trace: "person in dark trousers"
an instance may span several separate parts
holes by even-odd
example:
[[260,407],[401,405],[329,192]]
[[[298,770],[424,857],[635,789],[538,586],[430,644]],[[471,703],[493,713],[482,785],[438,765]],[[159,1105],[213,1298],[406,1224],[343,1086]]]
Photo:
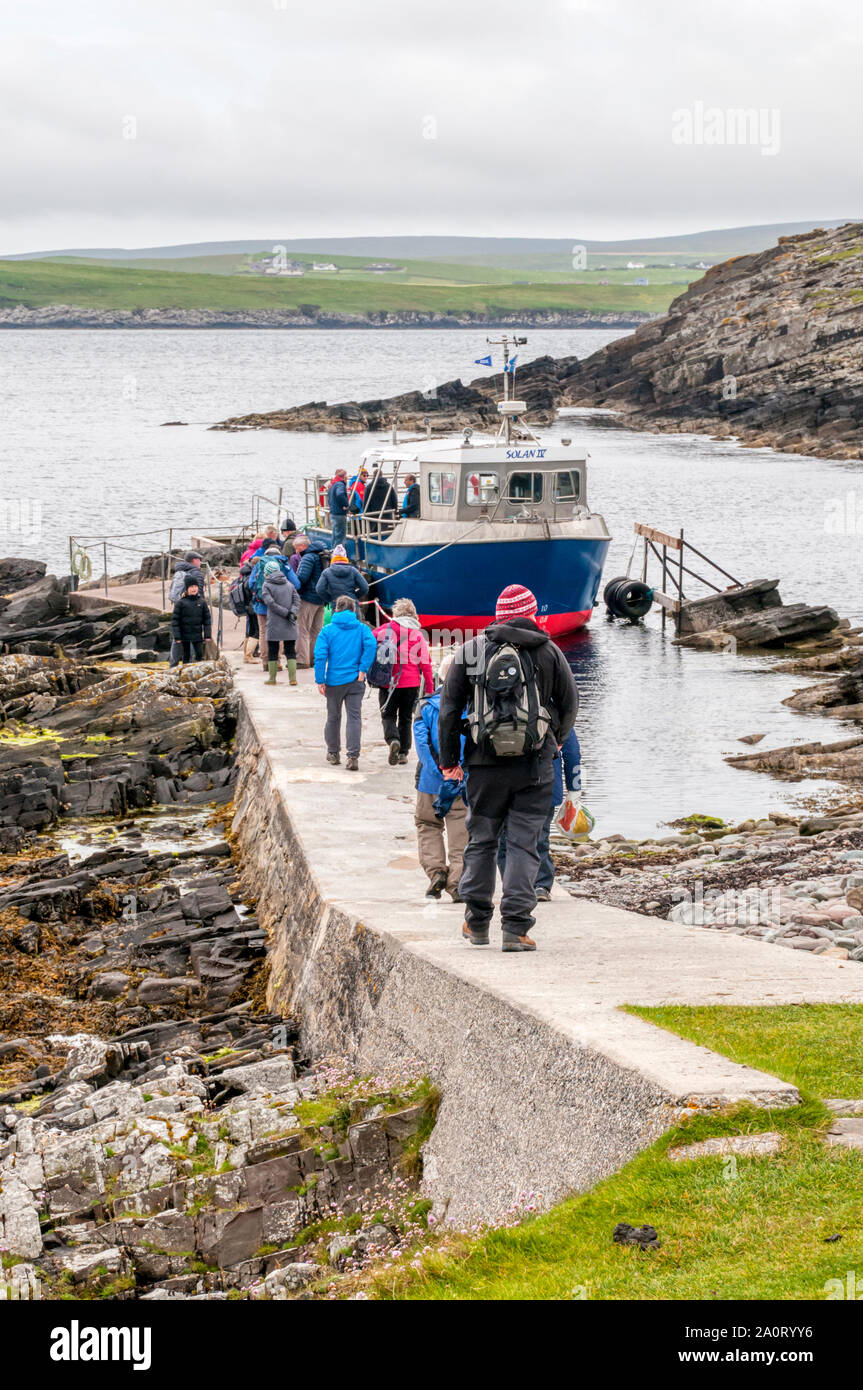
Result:
[[407,519],[419,517],[421,513],[421,503],[420,488],[415,475],[411,474],[405,474],[406,491],[402,503],[402,516]]
[[[540,862],[535,885],[538,903],[550,901],[555,877],[555,871],[550,846],[550,832],[555,815],[563,801],[565,791],[572,792],[581,790],[580,746],[574,728],[554,757],[554,782],[553,799],[538,839],[538,847]],[[500,836],[497,862],[502,878],[505,872],[506,854],[506,832],[504,828]]]
[[172,636],[180,651],[175,661],[172,653],[171,665],[199,661],[203,659],[204,642],[211,637],[212,621],[210,608],[200,593],[200,587],[197,577],[190,576],[183,596],[174,603],[172,619]]
[[390,621],[373,630],[376,641],[387,635],[391,641],[395,659],[390,687],[379,691],[383,732],[389,748],[389,764],[406,764],[410,752],[414,712],[422,685],[427,696],[432,694],[434,685],[429,648],[418,618],[416,607],[409,598],[400,598],[394,602]]
[[317,581],[316,592],[324,603],[334,604],[339,597],[345,595],[360,602],[366,598],[369,592],[369,584],[357,568],[350,563],[344,546],[338,544],[332,552],[330,564]]
[[495,623],[458,650],[444,685],[439,716],[439,747],[442,773],[446,779],[460,780],[463,774],[459,759],[465,707],[473,711],[477,680],[495,650],[508,643],[529,656],[540,704],[548,713],[549,729],[533,751],[513,756],[497,755],[488,737],[478,746],[468,730],[464,759],[467,767],[468,841],[458,893],[465,904],[464,938],[475,945],[488,945],[488,929],[493,912],[497,854],[501,831],[506,831],[507,851],[501,906],[504,951],[533,951],[537,945],[529,936],[536,899],[535,884],[540,860],[537,843],[553,797],[555,750],[569,736],[578,706],[574,679],[562,653],[536,623],[537,601],[531,591],[516,583],[505,588],[497,600]]
[[315,647],[315,679],[320,693],[326,697],[327,709],[325,736],[328,763],[338,766],[340,759],[342,707],[346,709],[346,729],[347,771],[357,771],[361,745],[362,721],[362,703],[366,688],[365,679],[377,653],[377,645],[370,629],[358,619],[355,602],[345,595],[337,600],[332,620],[321,632]]
[[309,541],[305,533],[299,533],[295,540],[294,554],[289,562],[297,577],[301,601],[299,617],[299,629],[297,645],[297,659],[299,667],[304,668],[313,665],[316,642],[323,624],[325,602],[317,592],[317,584],[324,570],[323,558],[327,549],[321,541]]
[[338,469],[335,473],[327,494],[327,502],[331,523],[333,547],[345,542],[347,530],[347,519],[349,512],[349,502],[347,486],[347,474],[345,469]]
[[300,606],[300,595],[295,583],[288,580],[283,567],[285,562],[274,559],[269,559],[264,562],[262,596],[267,612],[267,629],[268,685],[276,685],[280,645],[284,648],[290,686],[297,686],[296,640],[298,632],[298,617]]

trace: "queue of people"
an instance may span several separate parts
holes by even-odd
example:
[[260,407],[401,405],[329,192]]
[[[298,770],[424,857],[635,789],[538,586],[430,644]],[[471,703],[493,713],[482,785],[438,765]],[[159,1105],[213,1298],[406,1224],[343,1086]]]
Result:
[[[498,597],[494,623],[442,659],[435,686],[430,649],[412,600],[399,598],[384,622],[374,628],[362,619],[360,605],[369,599],[369,581],[351,561],[342,540],[335,540],[331,551],[287,520],[281,528],[265,528],[243,555],[241,567],[250,593],[246,647],[255,642],[269,685],[276,685],[280,658],[284,654],[290,686],[297,685],[297,667],[314,667],[314,681],[326,702],[324,737],[326,762],[339,767],[344,746],[346,771],[357,772],[362,751],[362,707],[368,686],[377,687],[382,732],[390,765],[406,765],[415,741],[417,758],[414,818],[420,863],[428,879],[427,898],[440,899],[444,892],[464,907],[463,939],[472,946],[487,946],[498,871],[501,877],[502,950],[529,953],[537,948],[531,934],[537,902],[550,901],[554,877],[549,834],[565,794],[580,789],[580,751],[574,727],[579,695],[564,655],[537,622],[537,597],[523,585],[509,584]],[[202,593],[201,556],[187,551],[172,579],[174,649],[171,662],[200,660],[213,623]],[[329,488],[330,511],[336,516],[350,491],[342,469]],[[375,484],[352,478],[351,495],[361,483],[367,500]],[[412,515],[411,478],[401,514]]]

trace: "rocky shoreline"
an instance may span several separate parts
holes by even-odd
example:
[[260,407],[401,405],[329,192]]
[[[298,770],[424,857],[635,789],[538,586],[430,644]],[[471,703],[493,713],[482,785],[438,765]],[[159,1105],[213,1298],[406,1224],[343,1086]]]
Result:
[[87,309],[68,305],[33,306],[18,305],[0,309],[0,329],[290,329],[352,329],[433,328],[437,329],[542,327],[549,328],[635,328],[656,316],[641,311],[596,313],[547,310],[522,310],[490,316],[468,312],[458,314],[416,310],[390,311],[372,311],[356,314],[326,311],[312,305],[291,309],[240,310],[232,311],[165,308],[126,310]]
[[717,437],[738,437],[745,445],[829,458],[858,459],[863,451],[863,291],[860,279],[863,251],[863,223],[781,239],[776,247],[759,254],[734,258],[715,267],[673,302],[667,314],[596,353],[572,376],[565,403],[575,406],[610,408],[622,413],[627,427],[651,430],[708,432]]
[[794,949],[863,964],[863,802],[863,798],[826,816],[795,817],[778,811],[761,820],[730,826],[711,816],[692,816],[678,826],[678,833],[637,842],[616,834],[569,850],[558,847],[553,855],[563,884],[572,895],[676,922],[742,935]]
[[[777,246],[760,254],[737,257],[714,267],[673,302],[668,313],[641,324],[632,335],[616,340],[584,360],[544,357],[519,368],[517,389],[534,424],[549,425],[563,406],[595,410],[592,425],[659,431],[708,433],[717,438],[738,438],[744,445],[837,459],[858,459],[863,452],[863,290],[860,286],[863,224],[848,224],[837,229],[781,239]],[[496,403],[503,391],[502,375],[463,382],[459,380],[385,399],[331,404],[320,401],[274,411],[230,418],[213,427],[230,430],[266,428],[344,433],[377,431],[397,420],[402,428],[448,432],[466,427],[486,429],[496,417]],[[626,326],[607,317],[607,326]]]
[[[222,661],[168,669],[20,651],[0,656],[0,1100],[0,1290],[6,1297],[64,1299],[282,1298],[322,1296],[332,1279],[354,1273],[383,1255],[395,1259],[425,1235],[427,1205],[418,1201],[419,1147],[434,1121],[437,1093],[408,1063],[399,1075],[362,1080],[325,1064],[311,1070],[300,1054],[298,1023],[267,1010],[268,940],[224,826],[236,774],[232,744],[237,711],[230,670]],[[35,581],[42,601],[66,590],[51,576]],[[32,585],[18,591],[33,603]]]

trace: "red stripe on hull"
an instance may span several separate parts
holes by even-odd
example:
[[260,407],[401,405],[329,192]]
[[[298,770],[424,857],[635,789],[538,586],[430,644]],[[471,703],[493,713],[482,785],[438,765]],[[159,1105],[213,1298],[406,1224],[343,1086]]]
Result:
[[[420,613],[419,619],[423,628],[427,630],[442,629],[463,632],[478,632],[494,621],[493,615],[443,615]],[[590,621],[592,609],[579,612],[561,613],[539,615],[536,619],[537,625],[554,637],[560,637],[573,633]]]

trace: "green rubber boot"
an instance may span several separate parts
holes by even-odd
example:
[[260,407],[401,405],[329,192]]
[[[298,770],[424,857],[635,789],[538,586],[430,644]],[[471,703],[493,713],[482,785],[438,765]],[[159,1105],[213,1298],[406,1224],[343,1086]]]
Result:
[[286,662],[289,679],[289,683],[292,687],[297,685],[297,660],[289,657]]
[[275,685],[277,682],[278,661],[272,661],[268,663],[268,669],[269,675],[267,680],[265,683],[269,685]]

